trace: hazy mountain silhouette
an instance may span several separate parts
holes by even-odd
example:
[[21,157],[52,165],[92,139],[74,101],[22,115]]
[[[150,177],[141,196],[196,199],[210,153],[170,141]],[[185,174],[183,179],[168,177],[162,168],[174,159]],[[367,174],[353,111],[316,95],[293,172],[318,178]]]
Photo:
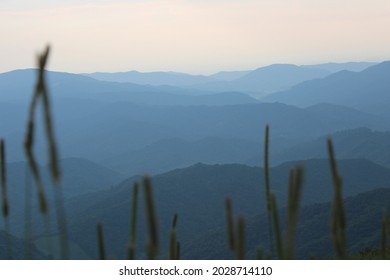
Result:
[[[162,253],[166,252],[164,248],[168,239],[169,227],[174,213],[179,213],[178,227],[177,231],[179,239],[184,248],[189,244],[206,233],[225,226],[224,199],[228,194],[233,198],[235,213],[244,215],[249,218],[265,212],[265,197],[263,169],[241,165],[211,165],[198,164],[188,168],[176,170],[152,177],[159,227],[161,233]],[[69,203],[73,219],[70,223],[70,235],[73,241],[77,242],[91,257],[97,256],[95,233],[96,222],[102,222],[107,231],[105,235],[108,253],[123,259],[128,238],[128,228],[133,180],[139,178],[130,178],[109,191],[90,194]],[[343,196],[349,196],[381,187],[387,187],[390,180],[390,170],[365,160],[340,160],[338,164],[343,180]],[[311,160],[303,162],[306,168],[303,195],[303,205],[330,201],[333,196],[332,182],[328,160]],[[283,207],[287,200],[287,186],[289,169],[297,163],[290,162],[271,169],[271,189],[277,196],[279,205]],[[139,208],[139,219],[137,241],[139,251],[144,253],[145,232],[143,212],[143,198],[141,198]],[[225,231],[217,240],[223,240],[226,235]],[[199,255],[195,258],[207,258],[207,255]],[[380,227],[375,222],[375,228]]]
[[[256,103],[257,101],[245,94],[231,91],[226,93],[212,94],[198,90],[185,89],[168,86],[147,86],[130,83],[123,83],[102,81],[81,75],[59,72],[47,72],[47,83],[53,99],[63,98],[72,99],[85,99],[97,101],[114,102],[123,101],[143,104],[166,105],[218,105],[237,104]],[[30,100],[36,76],[36,70],[31,69],[25,70],[17,70],[0,74],[0,101],[4,102],[15,101],[22,101],[27,102]]]
[[217,73],[210,75],[210,77],[211,77],[218,80],[228,81],[232,81],[240,78],[248,74],[254,70],[248,70],[246,71],[221,71]]
[[[332,138],[337,156],[341,159],[354,158],[364,158],[385,166],[390,167],[390,132],[382,132],[376,131],[366,128],[359,128],[355,129],[347,130],[337,132],[328,136],[324,136],[308,142],[298,144],[295,146],[288,149],[272,155],[272,163],[275,164],[286,161],[295,160],[303,160],[313,158],[327,158],[328,156],[326,146],[326,142],[329,137]],[[259,157],[252,160],[253,163],[257,163],[261,158]]]
[[[348,254],[352,256],[369,248],[379,248],[381,243],[380,227],[383,216],[383,208],[389,211],[390,199],[390,189],[376,189],[346,198],[344,203],[346,226],[346,235]],[[333,259],[335,252],[331,237],[330,227],[331,207],[331,203],[321,203],[302,207],[298,220],[296,234],[295,258],[300,259],[308,259],[313,257],[320,259]],[[232,253],[228,250],[228,246],[226,234],[226,226],[222,226],[212,231],[209,231],[192,242],[185,245],[182,251],[185,259],[233,259]],[[270,248],[268,230],[268,215],[264,213],[254,218],[247,218],[245,230],[246,236],[246,257],[250,259],[256,259],[255,250],[258,246],[270,254]],[[282,231],[285,227],[285,217],[286,209],[280,209],[281,218],[280,220]],[[273,254],[274,258],[276,254],[274,250]]]
[[329,103],[347,106],[371,113],[389,116],[390,96],[390,79],[388,78],[390,71],[390,61],[386,61],[368,68],[364,71],[358,72],[342,71],[321,79],[303,82],[289,90],[272,94],[263,98],[262,101],[275,102],[280,102],[304,107],[313,105],[324,102]]
[[192,75],[184,73],[172,72],[147,72],[129,71],[127,72],[116,72],[114,73],[100,72],[81,74],[90,77],[100,80],[114,82],[120,82],[133,83],[143,85],[147,85],[162,86],[160,85],[179,86],[177,87],[185,86],[213,81],[216,80],[211,77],[200,75]]
[[[69,158],[60,160],[59,165],[61,167],[62,175],[61,183],[58,185],[53,185],[49,172],[48,166],[42,165],[39,166],[46,195],[49,211],[48,218],[55,220],[56,209],[55,205],[57,204],[55,190],[59,190],[65,199],[99,191],[107,190],[121,182],[125,177],[121,174],[87,160],[78,158]],[[32,175],[27,168],[27,163],[23,162],[9,162],[7,166],[8,192],[8,199],[10,207],[10,221],[12,221],[12,233],[20,237],[25,233],[26,213],[26,196],[30,197],[31,205],[29,212],[34,222],[34,234],[47,234],[44,230],[45,227],[43,221],[42,216],[39,212],[38,198],[36,192],[36,186]],[[1,223],[0,228],[5,227]]]
[[304,67],[318,69],[320,69],[334,73],[345,70],[349,71],[358,72],[362,71],[368,68],[369,67],[373,66],[378,63],[370,62],[347,62],[345,63],[328,63],[312,65],[301,65]]
[[[385,130],[390,128],[381,118],[352,109],[329,105],[304,109],[293,106],[276,103],[250,104],[222,106],[147,106],[124,102],[109,103],[109,102],[72,99],[61,99],[53,102],[54,122],[61,157],[81,157],[97,162],[136,151],[163,139],[178,138],[188,141],[195,141],[208,137],[216,137],[222,139],[240,139],[258,143],[261,151],[265,124],[269,124],[271,128],[271,148],[278,150],[290,147],[303,141],[311,140],[336,131],[361,127],[366,127],[378,130]],[[15,103],[0,103],[0,109],[2,134],[7,141],[8,157],[10,161],[19,161],[25,158],[22,148],[27,119],[26,112],[28,106]],[[46,160],[45,136],[40,119],[38,114],[37,119],[37,125],[36,153],[41,160]]]
[[270,93],[287,89],[301,82],[324,77],[330,74],[330,72],[320,69],[312,69],[289,64],[274,64],[269,66],[258,68],[237,79],[230,81],[219,81],[196,85],[194,88],[203,90],[218,91],[218,92],[231,90],[244,92],[256,97],[260,97]]
[[245,163],[248,159],[254,155],[259,154],[260,148],[258,142],[240,139],[211,137],[207,137],[194,141],[188,141],[178,138],[163,139],[138,150],[125,152],[102,161],[102,164],[120,172],[123,174],[142,174],[146,173],[151,174],[166,172],[173,169],[187,167],[196,163],[200,162],[208,164],[227,163]]

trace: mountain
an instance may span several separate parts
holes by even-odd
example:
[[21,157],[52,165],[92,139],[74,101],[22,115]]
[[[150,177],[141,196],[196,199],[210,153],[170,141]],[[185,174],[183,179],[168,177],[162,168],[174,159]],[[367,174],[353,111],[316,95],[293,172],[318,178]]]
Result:
[[[209,231],[225,226],[224,198],[229,195],[233,198],[235,212],[250,218],[265,212],[265,197],[263,169],[241,165],[211,165],[198,164],[188,168],[180,169],[154,176],[152,182],[159,227],[161,246],[161,254],[164,255],[169,234],[169,228],[173,215],[178,212],[178,236],[183,248]],[[77,243],[90,257],[94,258],[97,254],[95,233],[96,223],[101,222],[105,231],[106,248],[108,254],[114,255],[118,258],[123,258],[128,238],[129,220],[133,181],[141,179],[137,177],[125,181],[116,187],[103,192],[93,193],[80,197],[68,202],[71,218],[69,228],[71,240]],[[343,181],[343,193],[345,197],[383,187],[388,188],[390,180],[390,170],[365,160],[339,160],[338,165]],[[333,198],[333,190],[329,162],[325,160],[310,160],[302,163],[305,167],[305,175],[302,200],[302,205],[327,202]],[[271,182],[271,190],[276,194],[279,206],[283,207],[287,200],[287,186],[289,169],[297,163],[291,162],[272,168],[270,172]],[[145,230],[143,211],[143,200],[142,195],[140,199],[137,239],[138,256],[142,257],[141,252],[144,252]],[[218,240],[223,240],[226,234],[222,235]]]
[[[39,166],[49,211],[46,216],[55,219],[57,210],[55,206],[59,201],[59,196],[65,199],[99,191],[106,190],[116,185],[125,178],[123,175],[87,160],[78,158],[62,159],[59,163],[61,170],[62,177],[59,185],[53,185],[49,173],[49,167],[41,165]],[[46,227],[39,212],[38,201],[34,179],[25,162],[12,162],[7,164],[8,198],[10,209],[10,221],[12,221],[12,234],[22,237],[25,232],[25,226],[28,222],[27,213],[29,214],[36,227],[34,231],[40,228],[44,229]],[[26,213],[26,208],[30,209]],[[0,225],[1,229],[4,226]]]
[[[302,143],[273,155],[272,159],[272,163],[276,164],[281,162],[293,160],[303,160],[313,158],[327,158],[328,156],[326,146],[326,142],[329,137],[332,138],[336,154],[339,159],[358,158],[363,158],[385,166],[390,168],[390,132],[384,132],[376,131],[366,128],[356,128],[358,129],[345,130],[337,132],[328,136],[324,136],[308,142]],[[261,159],[259,158],[253,160],[253,162],[257,162]]]
[[82,74],[82,75],[93,78],[99,80],[112,82],[131,83],[142,85],[150,85],[155,86],[168,85],[170,86],[181,87],[201,83],[210,82],[216,80],[211,77],[200,75],[192,75],[184,73],[172,72],[147,72],[129,71],[127,72],[114,72],[116,73],[99,72]]
[[[225,163],[244,163],[256,166],[262,164],[263,154],[263,139],[245,139],[235,138],[231,136],[208,136],[195,140],[188,140],[181,138],[170,138],[162,139],[136,150],[128,150],[117,155],[113,155],[101,161],[102,164],[125,174],[141,174],[145,173],[154,174],[188,166],[200,162],[208,164]],[[310,113],[310,119],[323,120],[312,126],[304,130],[306,134],[328,131],[328,125],[339,123],[341,119],[349,127],[354,127],[355,120],[362,124],[375,123],[379,125],[380,121],[377,117],[369,114],[362,113],[356,110],[340,106],[325,104],[321,104],[302,110]],[[310,144],[305,141],[294,144],[297,140],[293,141],[293,133],[289,136],[279,134],[288,132],[286,127],[278,128],[272,117],[278,110],[276,105],[273,113],[267,111],[266,106],[260,106],[264,108],[258,110],[268,112],[268,120],[271,125],[271,164],[279,164],[285,161],[314,158],[303,149],[295,151],[298,147],[310,149]],[[310,150],[325,155],[319,158],[327,158],[326,149],[326,137],[321,137],[317,144]],[[339,148],[341,158],[346,158],[344,152],[353,145]],[[280,118],[293,120],[294,116],[287,117],[280,112]],[[381,150],[387,147],[382,145],[375,149],[379,155]],[[298,120],[291,125],[292,128],[299,128]],[[351,143],[364,140],[364,138],[351,139]],[[205,128],[206,124],[196,130],[199,132]],[[244,117],[246,112],[242,112],[237,118]],[[382,159],[386,160],[386,153],[382,153]],[[374,157],[368,158],[379,163]],[[359,158],[359,153],[351,158]],[[250,119],[244,121],[249,123]],[[209,122],[213,119],[209,117]],[[191,124],[191,128],[196,126]]]
[[[159,105],[220,105],[235,104],[256,103],[256,100],[244,94],[230,91],[227,93],[211,94],[197,90],[185,89],[168,86],[148,86],[131,83],[125,83],[101,81],[81,75],[59,72],[47,72],[47,84],[54,101],[60,102],[64,99],[80,100],[88,100],[108,102],[130,102],[142,104]],[[18,70],[0,74],[0,102],[11,102],[20,101],[27,102],[30,100],[36,76],[36,70],[32,69]]]
[[[278,103],[249,104],[221,106],[152,106],[123,102],[108,103],[101,101],[75,100],[61,100],[53,103],[53,116],[58,144],[61,157],[77,157],[84,158],[97,162],[136,151],[163,139],[178,138],[188,141],[196,141],[208,137],[216,137],[222,139],[232,139],[237,138],[258,143],[262,148],[264,125],[269,124],[271,128],[271,148],[278,150],[287,148],[304,141],[311,140],[336,131],[361,127],[367,127],[378,130],[385,130],[390,127],[381,118],[347,108],[333,106],[324,106],[320,108],[304,109]],[[0,133],[7,143],[7,154],[10,161],[20,161],[25,159],[22,148],[27,122],[27,109],[21,104],[0,102],[0,114],[3,118],[0,127]],[[46,140],[40,116],[37,113],[36,126],[38,130],[35,149],[40,160],[46,160]]]
[[268,66],[259,68],[248,73],[235,80],[229,81],[216,81],[193,86],[193,88],[204,90],[223,92],[224,91],[238,91],[247,93],[255,97],[261,97],[270,93],[288,89],[293,86],[301,82],[314,79],[322,78],[330,74],[330,72],[320,69],[302,67],[290,64],[275,64]]
[[373,66],[378,63],[370,62],[348,62],[346,63],[328,63],[312,65],[302,65],[303,67],[315,69],[320,69],[334,73],[345,70],[349,71],[358,72],[362,71],[368,68],[369,67]]
[[[380,247],[381,241],[381,223],[383,219],[383,209],[390,210],[390,189],[376,189],[346,198],[344,203],[346,226],[346,237],[348,253],[350,257],[369,248],[376,248]],[[296,234],[295,259],[307,259],[311,258],[328,259],[334,258],[335,254],[334,246],[331,239],[330,223],[331,211],[331,203],[321,203],[302,207],[298,219]],[[232,253],[228,250],[228,246],[225,226],[206,233],[182,248],[183,258],[188,259],[232,259]],[[259,245],[265,251],[265,255],[269,254],[270,250],[268,226],[268,215],[265,213],[254,218],[247,218],[245,228],[246,257],[250,259],[255,259],[256,249]],[[285,227],[285,217],[286,209],[281,209],[279,212],[281,216],[280,222],[283,231]],[[277,253],[273,250],[273,257]]]
[[232,81],[240,78],[248,74],[254,70],[250,70],[246,71],[222,71],[209,76],[211,77],[218,80],[228,81]]
[[263,98],[262,101],[267,102],[282,102],[282,103],[305,107],[321,103],[328,103],[346,106],[367,112],[384,116],[389,116],[390,96],[390,81],[388,78],[390,71],[390,61],[386,61],[368,68],[363,71],[359,72],[341,71],[324,78],[305,82],[295,86],[289,90],[272,94]]
[[[119,183],[123,179],[125,178],[124,175],[85,159],[79,158],[66,158],[59,161],[59,165],[62,171],[63,176],[61,180],[61,185],[62,193],[66,196],[75,196],[91,192],[107,189]],[[26,171],[27,166],[26,162],[11,162],[7,164],[9,191],[10,198],[19,199],[23,196],[26,180],[32,180],[31,174]],[[39,167],[42,173],[42,180],[49,190],[52,187],[50,183],[49,168],[48,166],[41,165]]]
[[257,142],[242,139],[207,137],[199,140],[189,141],[178,138],[163,139],[135,151],[129,151],[102,161],[103,165],[119,171],[123,174],[153,174],[160,173],[179,168],[187,167],[196,163],[201,162],[206,164],[229,163],[244,163],[252,156],[259,153],[260,148]]
[[375,129],[382,129],[389,127],[379,118],[363,113],[359,115],[356,111],[347,109],[344,113],[336,113],[333,109],[318,115],[312,111],[282,104],[256,104],[225,106],[211,107],[213,106],[167,107],[141,106],[123,103],[112,104],[92,113],[87,118],[77,121],[65,121],[64,130],[58,125],[59,136],[63,143],[61,147],[65,156],[77,156],[99,162],[108,158],[143,148],[160,140],[170,138],[179,138],[190,141],[197,140],[207,137],[234,138],[258,142],[260,148],[263,138],[264,125],[269,124],[272,130],[272,148],[286,148],[299,142],[319,137],[327,133],[332,133],[339,130],[365,126]]

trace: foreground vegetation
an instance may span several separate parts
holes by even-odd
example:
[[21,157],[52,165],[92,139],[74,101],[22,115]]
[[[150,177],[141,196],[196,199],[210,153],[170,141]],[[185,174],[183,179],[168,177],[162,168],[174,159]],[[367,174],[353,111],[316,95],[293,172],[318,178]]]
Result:
[[[58,163],[56,143],[54,136],[51,118],[50,105],[45,79],[45,67],[49,54],[49,48],[38,58],[38,77],[35,90],[31,104],[25,142],[25,151],[29,165],[29,169],[35,182],[40,212],[48,235],[51,231],[51,222],[48,216],[48,205],[42,177],[37,164],[34,152],[35,120],[35,112],[38,102],[42,100],[45,129],[47,138],[51,177],[54,184],[54,190],[56,205],[55,209],[57,218],[61,258],[65,259],[69,258],[68,230],[62,198],[61,187],[57,184],[60,180],[61,173]],[[180,222],[180,213],[173,215],[169,232],[169,236],[162,237],[158,232],[156,211],[152,186],[149,178],[145,176],[141,181],[141,185],[134,183],[131,205],[130,225],[127,248],[127,258],[132,259],[139,257],[154,259],[166,256],[170,259],[180,259],[183,253],[177,226]],[[288,197],[285,210],[286,214],[282,214],[270,182],[269,157],[269,136],[270,130],[267,125],[265,132],[264,163],[264,189],[267,213],[269,248],[265,249],[261,244],[255,249],[257,258],[268,258],[291,259],[296,258],[295,246],[301,200],[305,171],[302,166],[297,166],[290,171],[288,183]],[[384,212],[381,233],[381,247],[377,249],[371,249],[354,256],[348,255],[346,235],[346,223],[342,190],[342,181],[334,154],[332,141],[329,139],[327,143],[329,160],[333,184],[333,198],[331,214],[331,237],[334,250],[334,257],[339,259],[358,258],[367,259],[365,258],[385,259],[389,257],[387,245],[389,234],[389,223],[386,212]],[[227,242],[233,256],[238,259],[243,259],[247,257],[245,248],[247,220],[243,216],[235,217],[234,212],[234,198],[227,197],[225,201]],[[138,248],[142,247],[137,234],[137,228],[139,216],[140,192],[142,186],[145,210],[145,222],[148,227],[148,236],[145,253],[137,256]],[[2,211],[5,223],[9,226],[9,209],[7,194],[5,143],[1,141],[0,151],[1,158]],[[97,245],[100,259],[108,258],[106,251],[105,232],[104,224],[97,223],[96,227]],[[167,252],[162,252],[161,237],[168,240]],[[26,258],[33,258],[37,256],[30,246],[27,251]],[[11,237],[8,241],[6,251],[13,252],[10,248],[16,242],[11,242]],[[27,234],[26,242],[29,242],[31,237]],[[8,258],[13,258],[12,253],[8,253]],[[28,215],[25,219],[32,219]]]

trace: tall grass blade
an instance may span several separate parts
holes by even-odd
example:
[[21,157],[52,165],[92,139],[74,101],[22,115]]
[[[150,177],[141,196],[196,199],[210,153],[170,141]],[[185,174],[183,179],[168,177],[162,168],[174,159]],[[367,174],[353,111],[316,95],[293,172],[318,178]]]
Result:
[[49,98],[46,83],[45,74],[45,70],[48,58],[50,52],[50,48],[51,47],[47,46],[45,52],[38,58],[39,64],[39,73],[38,82],[36,88],[37,92],[40,92],[42,97],[44,112],[44,116],[46,131],[47,141],[48,139],[49,159],[52,178],[55,183],[58,183],[60,179],[60,171],[58,163],[58,157],[55,139],[53,129]]
[[7,196],[7,187],[6,166],[5,147],[5,143],[3,139],[0,139],[0,163],[1,183],[2,203],[2,214],[4,219],[7,219],[9,214],[9,208]]
[[270,189],[269,160],[269,126],[267,123],[265,130],[264,154],[264,171],[265,185],[266,205],[268,216],[268,222],[269,240],[271,255],[274,250],[273,231],[272,223],[271,210],[271,193]]
[[181,248],[180,250],[181,246],[179,240],[176,244],[176,259],[179,260],[181,259],[181,254],[180,256],[181,252]]
[[133,188],[132,201],[131,217],[130,226],[130,235],[128,247],[128,258],[129,260],[133,260],[135,259],[136,245],[136,233],[137,219],[138,199],[139,186],[138,182],[134,182]]
[[270,126],[266,125],[265,133],[265,137],[264,156],[264,175],[265,181],[266,199],[267,211],[270,212],[271,210],[271,206],[270,189],[270,185],[269,166],[269,127]]
[[331,228],[332,238],[337,256],[341,259],[346,259],[346,249],[345,226],[345,217],[343,205],[342,188],[342,180],[338,173],[336,160],[334,154],[333,144],[331,139],[328,139],[327,143],[328,147],[328,151],[332,175],[334,188],[334,196],[332,208],[332,217]]
[[66,216],[63,199],[62,194],[62,190],[61,186],[60,186],[54,189],[55,195],[56,213],[58,224],[58,228],[60,236],[60,237],[61,259],[65,260],[69,259],[68,235],[66,220]]
[[227,226],[228,242],[230,250],[233,251],[235,250],[235,241],[234,224],[233,215],[231,198],[230,197],[226,197],[225,200],[225,204],[226,220]]
[[243,217],[241,215],[238,219],[237,224],[237,228],[236,232],[237,238],[235,243],[236,245],[236,258],[239,260],[244,260],[245,258],[245,221]]
[[279,259],[284,259],[283,250],[283,246],[279,221],[279,217],[277,204],[275,196],[272,192],[270,195],[271,209],[272,218],[274,229],[275,234],[274,235],[276,245]]
[[257,246],[256,249],[256,259],[259,260],[263,260],[264,258],[264,253],[263,249],[259,246]]
[[25,200],[24,204],[25,204],[24,214],[25,218],[24,229],[26,243],[25,252],[25,259],[29,260],[32,259],[32,241],[33,230],[32,223],[32,200],[31,173],[29,168],[26,164],[25,167]]
[[381,236],[381,249],[382,259],[386,259],[387,255],[386,253],[388,240],[388,236],[390,236],[389,226],[389,222],[388,217],[387,210],[384,210],[383,215],[382,227]]
[[301,194],[303,179],[304,170],[302,166],[299,167],[290,171],[289,184],[288,193],[287,216],[287,223],[285,245],[285,253],[284,255],[285,259],[293,259],[294,253],[294,243],[296,227],[299,207],[300,198]]
[[24,142],[24,147],[28,162],[36,183],[39,202],[40,209],[41,213],[46,214],[47,212],[47,204],[41,177],[35,157],[33,150],[34,141],[35,137],[35,112],[37,103],[42,96],[42,92],[47,87],[44,85],[45,81],[44,74],[49,52],[48,46],[45,51],[42,55],[38,56],[38,75],[36,84],[32,99],[30,105],[29,109],[27,129]]
[[6,165],[5,145],[5,141],[2,139],[0,139],[0,172],[1,182],[2,204],[2,213],[4,220],[5,224],[5,228],[7,235],[7,253],[8,259],[12,259],[12,247],[10,235],[9,214],[9,206],[7,196],[7,186]]
[[106,259],[105,254],[105,252],[104,239],[102,226],[99,222],[97,225],[97,232],[98,242],[99,258],[100,260],[104,260]]
[[[29,120],[27,132],[24,145],[27,158],[28,162],[30,168],[36,184],[39,204],[40,210],[42,214],[46,214],[47,212],[47,205],[46,198],[42,181],[39,170],[37,165],[32,147],[33,147],[34,139],[34,119],[32,119],[30,114],[30,120]],[[34,102],[30,103],[34,105]]]
[[174,260],[177,259],[176,252],[177,254],[177,243],[176,230],[177,218],[178,216],[176,212],[173,218],[172,224],[170,232],[169,245],[169,250],[168,255],[170,260]]
[[148,176],[143,176],[143,183],[145,198],[145,202],[147,221],[149,232],[149,241],[147,247],[147,252],[150,259],[155,259],[157,255],[158,251],[159,243],[158,241],[157,222],[153,197],[151,184]]

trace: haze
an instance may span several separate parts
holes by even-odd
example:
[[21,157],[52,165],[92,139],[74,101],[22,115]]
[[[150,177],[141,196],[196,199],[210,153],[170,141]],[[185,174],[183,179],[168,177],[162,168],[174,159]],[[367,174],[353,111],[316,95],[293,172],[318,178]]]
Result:
[[273,63],[313,64],[326,62],[365,61],[382,61],[390,58],[390,20],[390,2],[385,0],[375,1],[364,0],[350,1],[321,0],[316,2],[305,0],[294,1],[278,0],[216,0],[210,1],[200,0],[88,1],[75,0],[69,1],[35,1],[31,3],[19,0],[0,0],[0,33],[1,41],[0,50],[1,56],[0,73],[18,68],[29,68],[35,65],[33,55],[49,43],[54,47],[50,65],[51,70],[74,72],[117,71],[137,70],[142,71],[177,71],[207,74],[223,70],[246,70]]

